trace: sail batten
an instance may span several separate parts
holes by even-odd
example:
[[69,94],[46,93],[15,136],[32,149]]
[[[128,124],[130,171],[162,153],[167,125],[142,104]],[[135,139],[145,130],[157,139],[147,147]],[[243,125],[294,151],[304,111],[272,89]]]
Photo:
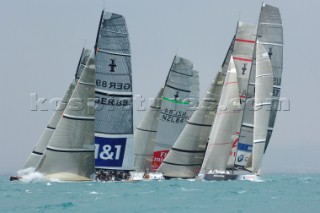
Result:
[[108,51],[106,50],[101,49],[97,49],[98,52],[110,54],[112,55],[125,56],[131,57],[131,54],[127,54],[119,52]]

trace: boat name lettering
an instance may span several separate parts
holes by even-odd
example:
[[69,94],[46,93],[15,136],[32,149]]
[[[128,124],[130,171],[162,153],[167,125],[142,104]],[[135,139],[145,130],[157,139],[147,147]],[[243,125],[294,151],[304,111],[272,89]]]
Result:
[[110,89],[121,90],[129,90],[131,88],[131,84],[127,83],[123,83],[111,82],[103,81],[99,79],[97,79],[96,82],[96,86]]
[[112,98],[101,98],[97,96],[95,98],[95,103],[104,105],[113,106],[128,106],[129,102],[129,100],[127,99],[117,99],[119,100]]

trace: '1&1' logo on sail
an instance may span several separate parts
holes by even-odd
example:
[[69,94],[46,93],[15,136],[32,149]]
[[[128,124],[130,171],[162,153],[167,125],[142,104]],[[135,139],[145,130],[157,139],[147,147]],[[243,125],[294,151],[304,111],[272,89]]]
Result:
[[126,143],[127,138],[104,138],[95,136],[95,163],[96,167],[122,167],[125,149]]

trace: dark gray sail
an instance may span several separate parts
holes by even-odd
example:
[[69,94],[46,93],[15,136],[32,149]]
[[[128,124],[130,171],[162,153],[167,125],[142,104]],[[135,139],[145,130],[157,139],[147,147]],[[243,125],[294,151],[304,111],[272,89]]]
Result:
[[257,36],[260,42],[267,51],[271,62],[273,73],[273,98],[270,115],[269,124],[268,135],[267,133],[266,150],[269,143],[273,130],[275,123],[276,117],[279,107],[281,107],[280,98],[281,85],[282,81],[283,61],[283,29],[281,17],[279,8],[267,4],[263,4],[261,9],[259,21],[258,32]]
[[83,48],[82,51],[78,64],[77,69],[75,76],[76,81],[79,80],[81,75],[87,64],[91,54],[92,54],[92,50],[87,49]]
[[133,126],[132,85],[131,60],[130,50],[129,37],[125,19],[122,15],[107,12],[103,11],[101,17],[96,42],[95,58],[96,72],[96,85],[95,94],[97,109],[96,107],[95,134],[95,163],[96,169],[113,170],[133,170]]

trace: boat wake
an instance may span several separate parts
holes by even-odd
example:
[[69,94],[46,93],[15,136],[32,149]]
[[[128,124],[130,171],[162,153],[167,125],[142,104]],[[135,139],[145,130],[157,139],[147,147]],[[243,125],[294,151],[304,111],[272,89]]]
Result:
[[35,172],[35,168],[29,167],[31,168],[25,168],[27,169],[20,170],[17,172],[19,177],[21,177],[18,179],[22,182],[28,183],[33,182],[41,182],[45,181],[44,175],[38,172]]

